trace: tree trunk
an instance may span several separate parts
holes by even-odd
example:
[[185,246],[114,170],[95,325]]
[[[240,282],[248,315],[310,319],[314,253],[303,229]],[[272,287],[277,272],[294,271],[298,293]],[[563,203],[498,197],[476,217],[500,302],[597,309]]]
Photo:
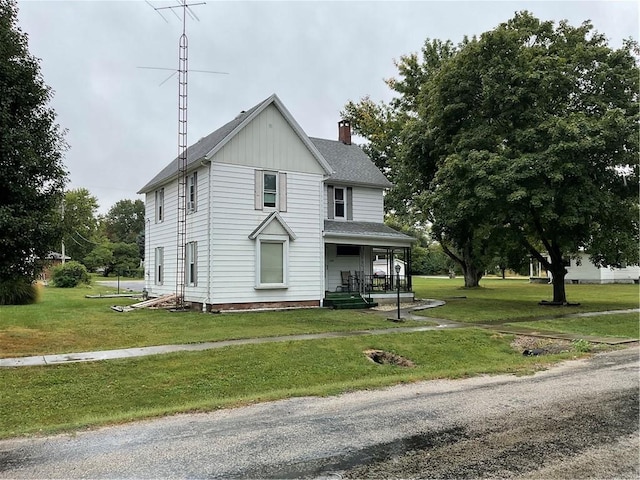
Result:
[[465,283],[465,288],[474,288],[479,286],[479,282],[483,275],[482,271],[476,268],[472,261],[467,258],[463,258],[463,262],[461,262],[461,266],[463,271]]
[[565,285],[565,278],[567,271],[561,261],[559,265],[553,264],[551,269],[553,289],[553,303],[563,304],[567,304]]

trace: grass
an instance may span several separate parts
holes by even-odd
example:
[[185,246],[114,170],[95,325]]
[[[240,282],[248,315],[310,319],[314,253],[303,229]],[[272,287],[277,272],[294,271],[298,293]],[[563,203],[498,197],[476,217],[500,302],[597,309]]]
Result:
[[[462,329],[352,337],[229,347],[218,350],[170,354],[130,359],[36,367],[0,369],[0,382],[4,393],[0,408],[0,437],[63,431],[187,411],[203,411],[275,399],[307,395],[329,395],[355,389],[373,388],[405,382],[507,372],[525,374],[581,352],[526,358],[510,347],[511,337],[472,327]],[[343,331],[411,325],[387,322],[385,316],[370,312],[326,310],[322,309],[206,315],[197,312],[173,314],[159,309],[122,313],[110,311],[109,305],[132,303],[130,299],[85,299],[84,294],[105,291],[103,287],[68,289],[43,288],[40,304],[0,308],[0,356],[72,352],[100,349],[330,331]],[[415,279],[413,284],[418,297],[445,299],[446,306],[424,311],[428,315],[466,322],[499,323],[514,321],[520,326],[582,334],[638,337],[638,314],[621,314],[586,317],[554,318],[571,313],[638,308],[638,285],[567,285],[569,300],[582,303],[579,307],[541,307],[536,303],[551,296],[551,287],[517,280],[482,279],[483,288],[464,290],[461,279]],[[365,349],[387,350],[416,362],[415,369],[373,364],[362,354]]]
[[573,333],[588,336],[600,336],[613,337],[632,338],[636,339],[640,338],[640,326],[638,313],[628,313],[626,314],[615,314],[584,317],[577,317],[535,321],[536,322],[519,322],[510,325],[521,327],[529,327],[538,330],[565,333]]
[[85,299],[84,295],[108,291],[100,287],[88,288],[61,289],[49,287],[42,289],[42,301],[37,304],[22,306],[0,306],[0,357],[11,357],[136,347],[167,344],[186,343],[335,331],[388,328],[413,325],[419,322],[405,322],[401,324],[386,321],[383,316],[367,311],[357,311],[314,309],[272,312],[234,313],[218,315],[204,315],[198,312],[171,313],[164,310],[142,310],[124,313],[114,312],[109,306],[116,304],[122,305],[133,303],[138,300],[123,298]]
[[[528,373],[540,368],[540,359],[524,357],[509,347],[510,337],[493,334],[479,329],[469,328],[457,330],[291,342],[281,344],[247,345],[203,352],[172,354],[134,359],[0,370],[0,382],[7,393],[0,404],[0,437],[60,431],[186,411],[201,411],[296,396],[337,394],[344,391],[438,378],[453,378],[502,372]],[[362,352],[370,348],[390,351],[415,361],[415,369],[373,364]],[[549,361],[568,357],[564,355],[549,357]]]
[[480,283],[481,287],[473,289],[465,289],[463,278],[449,279],[414,278],[412,282],[417,298],[433,298],[445,300],[446,305],[435,310],[424,310],[418,314],[471,323],[500,323],[516,320],[529,320],[558,317],[569,314],[576,313],[639,308],[639,286],[632,284],[583,285],[566,285],[567,299],[573,303],[580,303],[580,306],[563,307],[541,306],[538,302],[552,299],[552,285],[530,284],[527,279],[515,279],[483,278]]

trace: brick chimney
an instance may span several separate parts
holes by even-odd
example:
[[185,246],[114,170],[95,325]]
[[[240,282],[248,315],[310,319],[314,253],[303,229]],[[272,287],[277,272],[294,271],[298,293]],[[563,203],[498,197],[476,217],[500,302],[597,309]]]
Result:
[[338,140],[343,143],[347,145],[351,145],[351,130],[350,121],[346,120],[342,120],[338,122],[339,131]]

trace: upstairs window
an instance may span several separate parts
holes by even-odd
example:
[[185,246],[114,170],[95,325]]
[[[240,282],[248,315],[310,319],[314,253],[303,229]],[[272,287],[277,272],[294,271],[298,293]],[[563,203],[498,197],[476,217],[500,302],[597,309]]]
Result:
[[263,183],[264,187],[263,192],[263,206],[265,207],[276,208],[277,202],[277,174],[270,172],[264,172],[263,177],[264,181]]
[[345,189],[341,187],[334,187],[334,214],[335,218],[345,218]]
[[353,220],[353,187],[347,187],[337,186],[331,185],[327,185],[327,215],[328,219],[347,220]]
[[160,189],[155,191],[155,219],[156,223],[161,223],[164,219],[164,188],[160,188]]
[[254,190],[255,204],[254,208],[257,210],[276,210],[282,212],[287,212],[287,174],[282,172],[255,170]]
[[197,209],[197,171],[195,171],[188,177],[187,184],[187,212],[195,212]]

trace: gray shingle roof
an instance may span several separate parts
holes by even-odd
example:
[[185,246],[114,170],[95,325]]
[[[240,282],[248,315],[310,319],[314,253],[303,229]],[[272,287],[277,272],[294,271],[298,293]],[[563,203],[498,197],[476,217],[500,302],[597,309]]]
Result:
[[[232,133],[255,112],[264,108],[270,103],[275,102],[298,133],[311,150],[318,150],[314,154],[328,172],[330,167],[333,173],[328,180],[339,183],[345,183],[388,188],[393,186],[358,145],[348,145],[336,141],[307,137],[276,96],[273,95],[240,115],[189,147],[187,151],[187,169],[196,164],[223,142],[227,141]],[[178,159],[177,157],[148,182],[138,193],[145,193],[177,176],[178,170]]]
[[354,144],[348,145],[338,141],[315,138],[309,138],[330,165],[335,172],[329,178],[330,181],[373,186],[385,188],[389,188],[393,186],[391,182],[387,179],[360,147]]
[[[192,145],[187,150],[187,168],[200,160],[213,149],[249,116],[262,105],[271,99],[267,99],[245,112],[240,113],[237,117]],[[174,176],[178,174],[178,159],[177,157],[162,170],[137,193],[142,193],[147,191],[153,186],[158,185]]]
[[338,234],[356,236],[366,236],[377,237],[410,242],[416,241],[414,238],[397,231],[383,223],[352,221],[344,222],[346,221],[324,220],[324,227],[325,233],[332,234]]

